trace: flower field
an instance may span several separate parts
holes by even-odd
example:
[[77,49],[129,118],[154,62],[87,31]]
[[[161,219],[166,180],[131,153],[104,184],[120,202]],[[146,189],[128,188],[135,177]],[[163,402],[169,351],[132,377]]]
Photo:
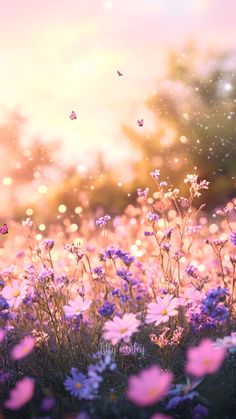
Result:
[[236,358],[235,290],[236,280],[236,233],[235,200],[207,216],[204,211],[204,205],[198,206],[198,198],[203,194],[207,201],[207,191],[210,186],[206,180],[199,180],[197,175],[187,175],[183,184],[188,191],[185,197],[178,188],[171,188],[158,169],[150,173],[156,192],[150,194],[148,189],[138,189],[136,205],[129,205],[121,216],[112,217],[106,214],[98,219],[81,216],[77,233],[70,233],[70,219],[62,226],[50,225],[47,236],[38,235],[35,223],[29,218],[19,223],[9,222],[9,232],[3,231],[1,235],[0,271],[0,387],[1,418],[75,418],[79,419],[118,418],[166,419],[171,418],[235,418]]

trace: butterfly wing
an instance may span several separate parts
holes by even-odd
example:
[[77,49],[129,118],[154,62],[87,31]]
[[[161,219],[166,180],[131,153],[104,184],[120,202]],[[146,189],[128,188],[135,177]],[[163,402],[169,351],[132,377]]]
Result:
[[137,120],[137,123],[139,127],[142,127],[143,125],[143,119],[139,120]]
[[0,233],[3,234],[7,234],[8,232],[8,228],[7,224],[3,224],[3,225],[0,229]]
[[123,74],[118,70],[117,72],[118,76],[123,76]]

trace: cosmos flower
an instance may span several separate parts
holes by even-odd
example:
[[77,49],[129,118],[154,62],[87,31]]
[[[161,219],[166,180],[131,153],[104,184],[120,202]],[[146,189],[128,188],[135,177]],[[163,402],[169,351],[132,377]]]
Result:
[[4,402],[4,406],[9,409],[12,410],[17,410],[19,409],[31,400],[32,397],[34,392],[34,388],[35,384],[33,379],[28,377],[24,377],[24,378],[17,382],[15,388],[11,390],[9,399]]
[[2,296],[6,299],[10,307],[18,308],[24,298],[26,297],[28,285],[27,286],[27,281],[24,280],[20,281],[16,279],[12,281],[11,285],[7,285],[3,288],[2,292]]
[[147,369],[141,371],[138,375],[129,377],[128,388],[126,393],[126,397],[134,403],[139,406],[146,406],[151,405],[162,399],[167,392],[171,384],[173,376],[171,372],[162,372],[159,366],[155,365]]
[[84,399],[88,400],[93,398],[93,389],[91,380],[85,375],[81,373],[75,368],[71,368],[70,374],[67,378],[64,383],[65,389],[70,392],[70,394],[78,398],[79,399]]
[[224,360],[226,352],[225,348],[220,348],[214,349],[213,345],[213,341],[210,339],[203,339],[198,347],[194,347],[189,349],[187,353],[187,360],[185,368],[186,372],[196,377],[201,377],[207,374],[214,374],[220,367]]
[[176,298],[169,294],[168,294],[163,297],[157,297],[156,302],[157,303],[152,302],[148,304],[147,309],[146,323],[150,324],[151,323],[155,323],[156,326],[162,323],[166,323],[169,319],[169,318],[178,314],[178,312],[176,309],[179,305],[179,303],[178,298]]
[[79,295],[73,300],[69,300],[68,305],[65,305],[64,307],[64,311],[67,318],[70,318],[74,316],[78,316],[84,312],[88,310],[91,304],[91,300],[85,299],[87,300],[83,300],[83,298]]
[[23,338],[21,342],[14,347],[11,353],[11,356],[13,360],[19,360],[25,357],[30,353],[31,353],[35,345],[35,341],[33,337],[29,336],[27,336]]
[[111,340],[112,344],[114,345],[116,344],[123,339],[126,343],[130,341],[130,339],[133,334],[133,333],[137,332],[140,322],[133,313],[127,313],[121,318],[117,316],[116,316],[111,320],[107,321],[104,326],[104,332],[103,337],[107,340]]

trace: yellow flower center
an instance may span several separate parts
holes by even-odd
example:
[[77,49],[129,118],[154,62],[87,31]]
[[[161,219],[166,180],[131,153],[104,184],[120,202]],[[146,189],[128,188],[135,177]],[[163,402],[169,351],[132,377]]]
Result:
[[167,314],[167,310],[165,309],[164,308],[161,312],[161,313],[163,316]]
[[211,365],[211,360],[209,359],[204,359],[203,364],[205,365],[203,366],[207,366]]
[[15,298],[19,296],[20,295],[20,291],[18,290],[14,290],[13,293],[13,295]]
[[75,385],[76,388],[79,389],[81,388],[81,383],[77,382]]
[[120,329],[120,333],[122,333],[122,334],[126,332],[127,331],[127,327],[122,328]]
[[154,387],[150,389],[149,390],[148,392],[150,396],[154,397],[158,396],[159,392],[158,388]]

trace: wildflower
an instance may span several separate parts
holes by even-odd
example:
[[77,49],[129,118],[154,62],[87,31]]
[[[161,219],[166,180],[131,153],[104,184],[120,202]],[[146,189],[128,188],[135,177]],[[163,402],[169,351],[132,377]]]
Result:
[[117,316],[116,316],[111,320],[107,321],[104,326],[104,332],[103,337],[107,340],[111,340],[112,344],[114,345],[116,344],[123,339],[126,343],[130,341],[130,339],[133,334],[133,333],[137,332],[140,322],[135,316],[133,313],[127,313],[121,318]]
[[25,218],[27,219],[22,221],[22,226],[25,227],[29,227],[29,228],[33,226],[33,220],[32,222],[31,218],[27,217],[29,218]]
[[232,332],[230,336],[226,336],[223,338],[218,338],[214,344],[215,347],[220,348],[229,349],[231,353],[232,352],[236,351],[236,332]]
[[101,277],[100,278],[104,276],[104,271],[102,267],[98,266],[99,267],[95,267],[93,270],[93,272],[97,277]]
[[196,273],[197,269],[195,266],[191,265],[190,264],[187,268],[186,266],[185,273],[189,276],[194,278],[198,278],[197,277]]
[[236,232],[232,232],[230,236],[230,240],[233,245],[236,246]]
[[166,181],[162,181],[161,183],[160,181],[160,187],[164,187],[167,186],[167,182]]
[[115,304],[110,303],[107,301],[105,301],[103,305],[98,311],[99,314],[104,317],[108,317],[112,316],[112,315],[114,312],[115,308]]
[[147,216],[148,221],[153,223],[158,222],[159,218],[160,218],[158,214],[156,213],[149,212],[148,211]]
[[213,349],[213,344],[212,346],[213,341],[209,339],[203,339],[198,347],[193,347],[188,350],[187,355],[186,372],[196,377],[201,377],[207,374],[212,374],[216,372],[220,367],[224,360],[226,351],[222,348]]
[[0,295],[0,311],[5,310],[7,310],[9,308],[9,304],[8,303],[4,297]]
[[54,243],[54,240],[50,239],[45,239],[42,244],[43,244],[44,249],[50,251],[53,249],[55,241]]
[[27,287],[28,289],[27,283],[25,280],[21,281],[21,282],[17,280],[13,280],[11,284],[12,285],[7,285],[3,288],[2,293],[3,296],[7,301],[10,307],[18,308],[22,301],[26,296],[27,292]]
[[158,178],[159,180],[160,174],[160,170],[156,169],[154,171],[150,172],[150,174],[153,178],[157,180]]
[[143,191],[141,188],[137,188],[137,193],[138,197],[143,198],[147,198],[148,192],[149,192],[149,188],[145,188]]
[[85,299],[87,300],[83,300],[83,298],[79,295],[73,300],[69,300],[68,305],[65,305],[64,307],[64,311],[67,318],[74,317],[72,316],[77,316],[88,310],[91,304],[91,300]]
[[29,336],[26,336],[19,344],[14,347],[11,353],[11,356],[13,360],[19,360],[27,356],[33,349],[35,345],[35,341],[33,337]]
[[97,219],[95,223],[96,223],[96,226],[101,227],[105,227],[107,222],[112,219],[111,218],[109,215],[103,215],[105,216],[98,218],[100,219]]
[[71,368],[70,373],[70,374],[64,382],[65,389],[70,392],[70,394],[78,398],[79,399],[91,399],[91,397],[93,397],[91,393],[92,388],[91,387],[91,382],[85,374],[79,373],[77,369],[75,368]]
[[4,340],[5,334],[4,330],[0,329],[0,343]]
[[34,392],[34,388],[35,384],[33,379],[28,377],[24,377],[24,378],[17,382],[15,388],[11,390],[9,399],[4,402],[4,406],[9,409],[12,410],[17,410],[19,409],[31,400],[32,397]]
[[167,392],[171,384],[173,376],[171,372],[162,372],[159,366],[155,365],[147,369],[141,371],[138,375],[129,377],[129,382],[128,389],[126,393],[126,397],[134,403],[139,406],[146,406],[151,405],[155,403],[163,398]]
[[145,236],[153,236],[154,234],[154,232],[146,231],[144,233]]
[[54,273],[52,269],[42,268],[40,272],[39,273],[38,278],[39,282],[44,283],[48,281],[53,279],[54,275]]
[[132,272],[131,272],[126,269],[119,269],[116,271],[116,275],[122,278],[123,280],[132,285],[135,285],[136,284],[136,280],[133,277],[133,276]]
[[156,326],[162,323],[166,323],[169,319],[169,318],[178,314],[178,311],[175,309],[179,306],[179,302],[178,299],[169,294],[168,294],[163,297],[164,298],[158,297],[155,304],[152,302],[148,304],[147,310],[146,323],[155,323]]

